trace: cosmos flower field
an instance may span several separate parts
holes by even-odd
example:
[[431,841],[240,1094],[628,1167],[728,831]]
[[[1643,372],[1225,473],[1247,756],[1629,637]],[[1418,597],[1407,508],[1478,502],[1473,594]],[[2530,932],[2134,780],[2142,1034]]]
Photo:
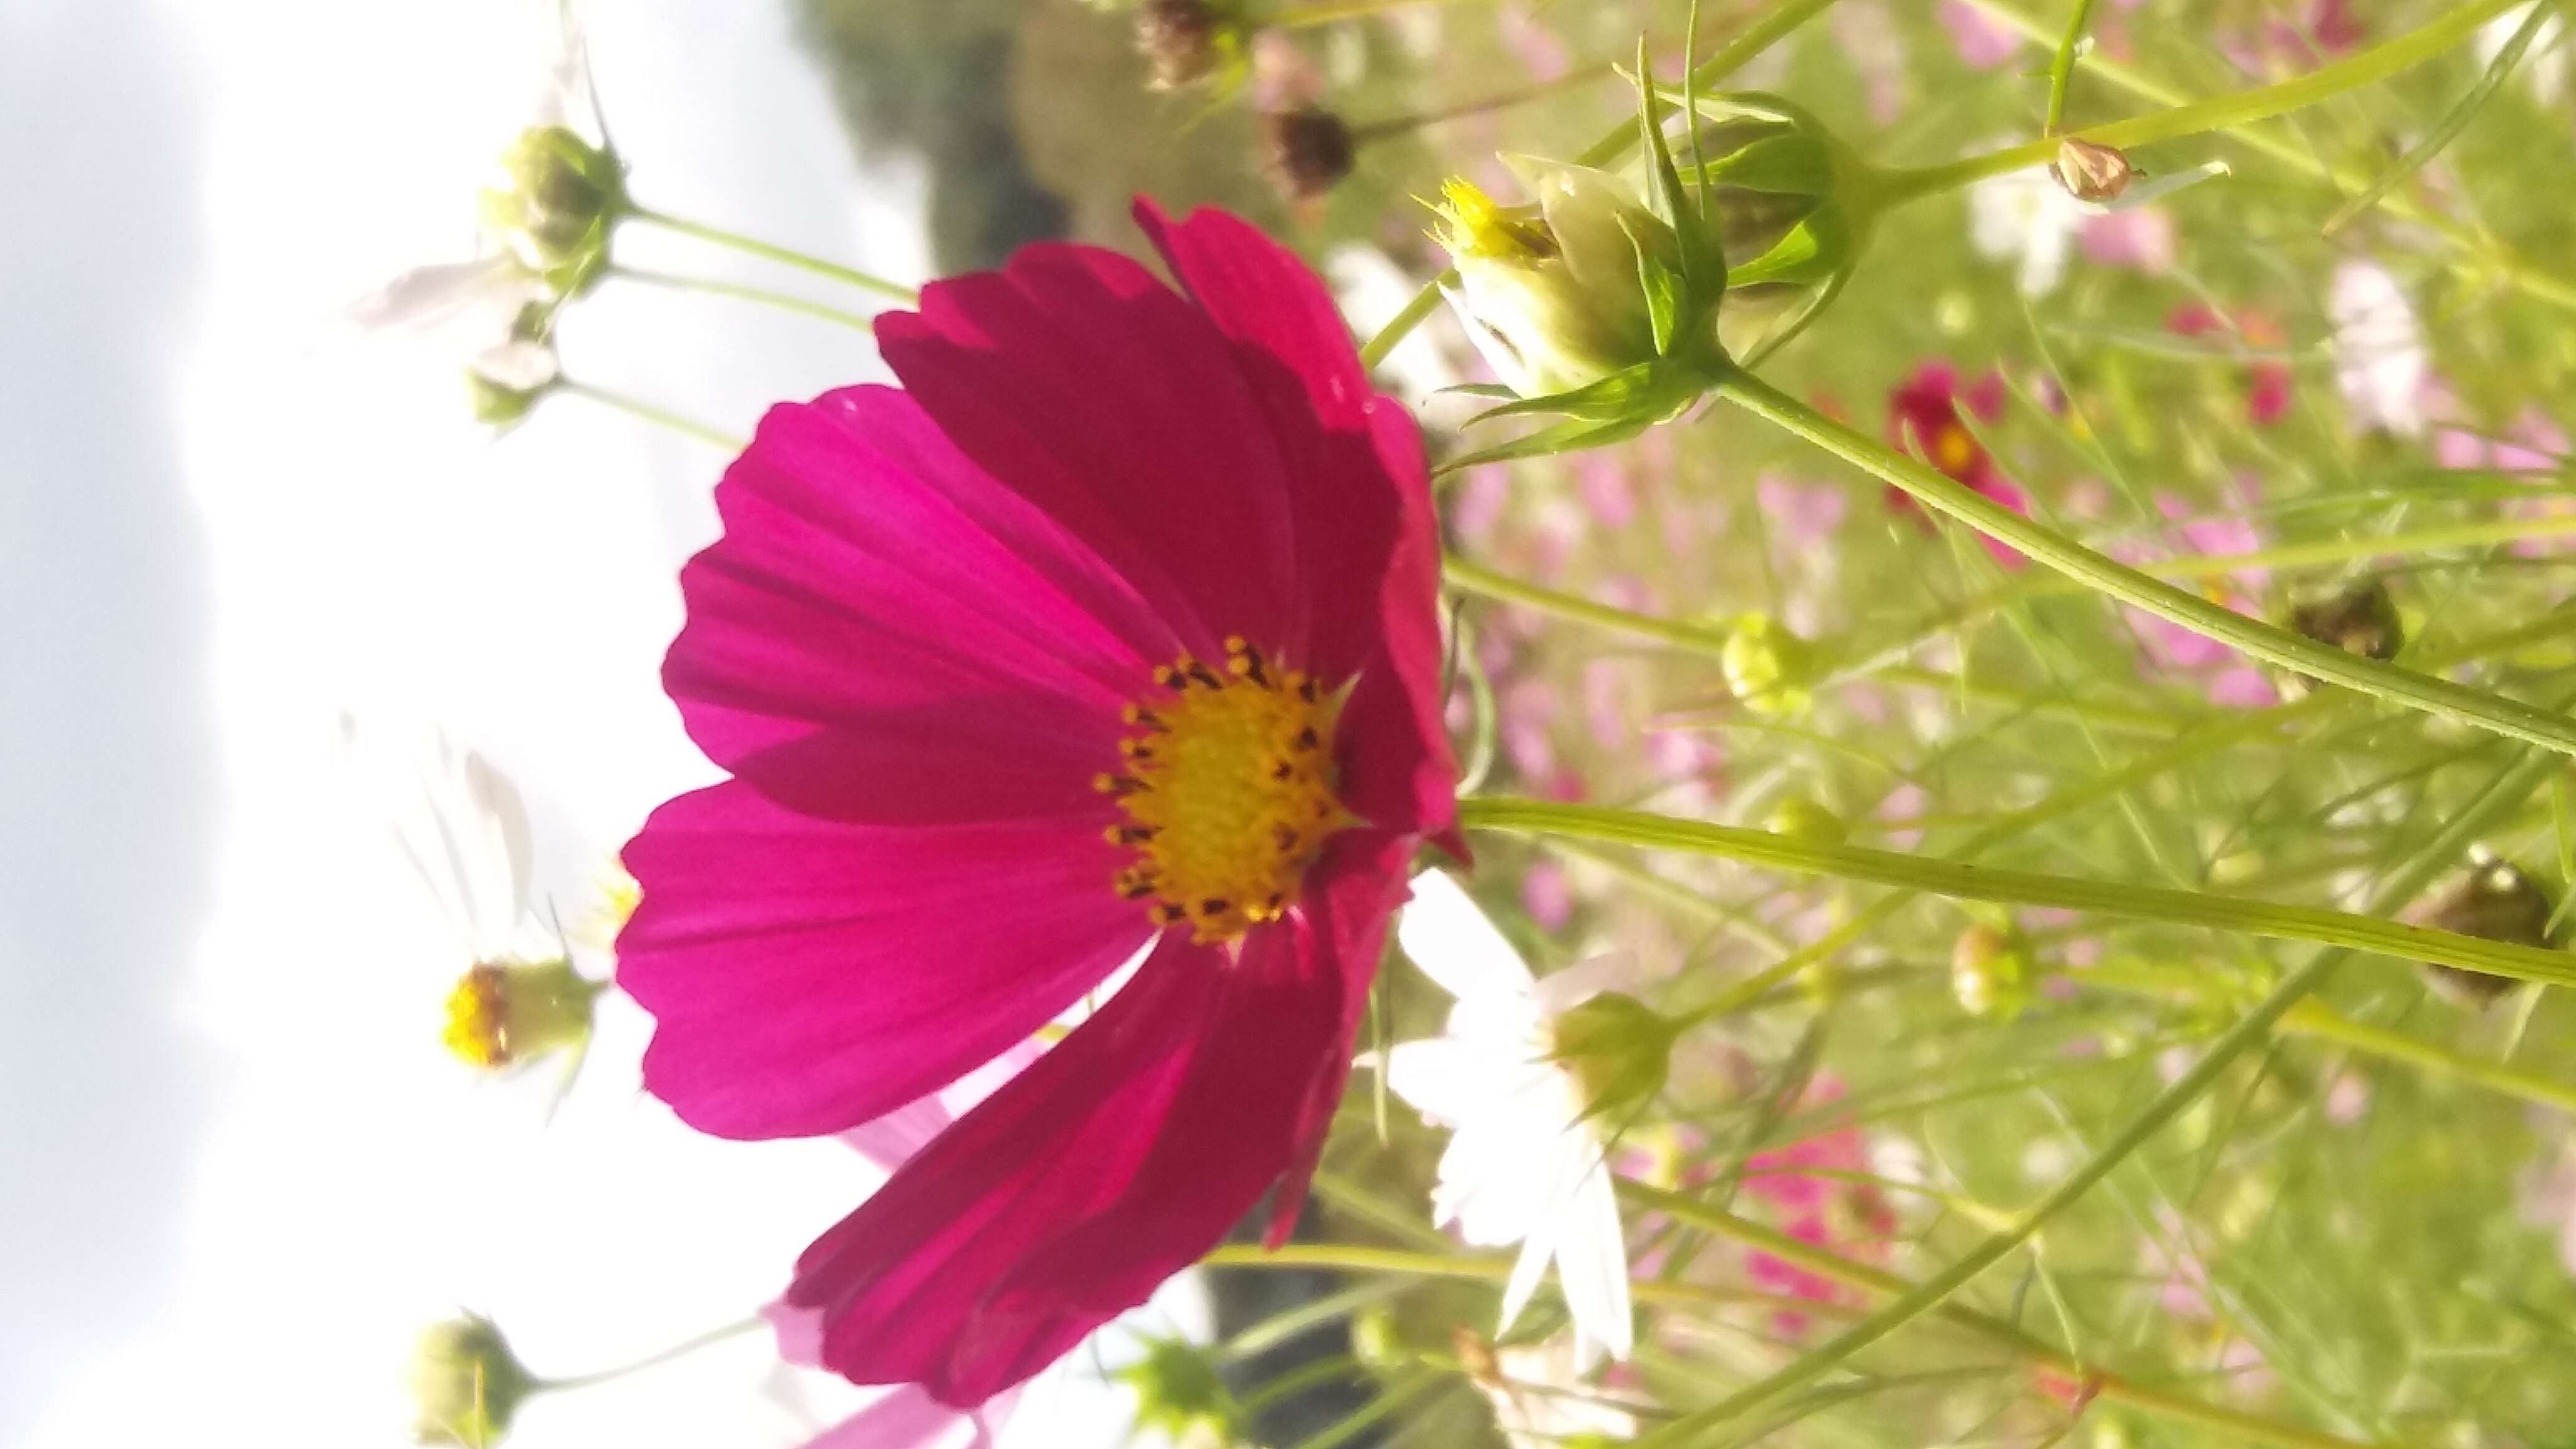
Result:
[[[2558,1445],[2576,1413],[2576,1047],[2564,919],[2575,862],[2576,43],[2550,0],[1555,0],[1039,0],[1104,33],[1177,135],[1237,126],[1239,188],[1072,209],[1074,234],[950,276],[881,278],[652,206],[653,157],[614,146],[568,18],[554,87],[483,201],[484,248],[398,279],[367,320],[461,330],[473,408],[499,434],[603,404],[701,440],[721,532],[674,581],[686,611],[661,683],[722,782],[663,804],[625,848],[600,943],[575,951],[527,899],[525,789],[455,740],[433,747],[395,833],[464,932],[446,1036],[464,1070],[560,1086],[607,1075],[721,1139],[841,1137],[889,1174],[742,1308],[785,1365],[881,1391],[815,1443],[837,1449],[1052,1443],[1025,1386],[1112,1343],[1136,1442],[1192,1446]],[[564,376],[554,348],[634,227],[757,255],[781,280],[731,297],[862,330],[894,379],[776,403],[752,431]],[[577,1394],[526,1369],[496,1321],[434,1325],[415,1365],[424,1443],[500,1444],[529,1397]],[[592,1010],[615,991],[654,1019],[641,1063],[585,1055]],[[1214,1308],[1194,1332],[1133,1311],[1178,1277]]]

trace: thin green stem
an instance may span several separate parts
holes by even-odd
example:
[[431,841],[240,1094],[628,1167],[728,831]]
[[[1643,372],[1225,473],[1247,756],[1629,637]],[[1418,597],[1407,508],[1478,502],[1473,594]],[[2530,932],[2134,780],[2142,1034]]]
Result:
[[583,1388],[648,1370],[764,1327],[765,1318],[755,1314],[696,1336],[638,1360],[610,1369],[570,1377],[538,1378],[533,1381],[533,1392],[554,1393]]
[[2049,75],[2049,86],[2042,135],[2054,137],[2061,128],[2073,71],[2089,22],[2092,0],[2074,0],[2069,20],[2053,55]]
[[1285,6],[1261,17],[1259,24],[1265,29],[1288,30],[1321,26],[1370,16],[1418,5],[1427,7],[1477,3],[1482,0],[1316,0],[1312,3]]
[[870,318],[793,295],[749,285],[616,265],[609,270],[609,276],[645,285],[747,301],[832,322],[869,334],[874,330]]
[[[2390,215],[2429,228],[2481,260],[2497,274],[2536,299],[2576,312],[2576,282],[2535,266],[2486,233],[2426,209],[2393,192],[2382,195],[2375,204]],[[2366,188],[2374,178],[2367,170],[2326,160],[2310,144],[2270,128],[2239,128],[2226,133],[2230,140],[2266,158],[2349,194]],[[2078,58],[2077,69],[2143,100],[2165,107],[2188,103],[2188,94],[2097,52]],[[2056,37],[2054,29],[2005,0],[1964,0],[1980,13],[2038,43],[2048,44]]]
[[899,303],[910,304],[918,300],[917,290],[831,261],[714,226],[640,206],[631,206],[627,213],[630,218],[843,282]]
[[[2482,25],[2523,0],[2469,0],[2442,17],[2399,38],[2286,81],[2088,128],[2071,134],[2094,144],[2126,149],[2212,132],[2229,131],[2309,106],[2394,76],[2471,39]],[[1954,189],[1983,178],[2046,163],[2057,153],[2057,139],[2047,138],[1932,167],[1894,173],[1884,200],[1891,205]]]
[[2576,727],[2563,717],[2513,700],[2358,656],[2234,612],[2093,551],[1879,442],[1850,429],[1755,377],[1735,371],[1718,386],[1720,396],[1900,488],[1906,494],[2096,591],[2261,660],[2401,706],[2438,715],[2576,756]]
[[2057,908],[2341,947],[2544,984],[2576,985],[2576,960],[2568,954],[2331,910],[2191,891],[1994,868],[1613,808],[1498,797],[1479,797],[1459,802],[1461,826],[1535,836],[1551,835],[1716,857],[1758,867],[1890,886],[1952,898],[2026,907]]
[[554,390],[595,402],[730,452],[740,452],[748,445],[744,440],[670,410],[621,392],[562,376],[552,385]]
[[[2152,1389],[2084,1362],[1992,1316],[1960,1304],[1944,1302],[1935,1310],[1940,1317],[2017,1353],[2034,1367],[2052,1370],[2086,1386],[2099,1398],[2132,1406],[2164,1418],[2215,1429],[2279,1449],[2352,1449],[2355,1441]],[[1642,1206],[1731,1240],[1816,1275],[1870,1293],[1900,1297],[1917,1289],[1910,1280],[1691,1198],[1624,1181],[1619,1184],[1623,1196]]]
[[1441,302],[1444,288],[1455,283],[1459,277],[1454,269],[1447,269],[1428,283],[1392,318],[1361,347],[1359,355],[1364,367],[1374,369],[1416,327],[1436,311]]

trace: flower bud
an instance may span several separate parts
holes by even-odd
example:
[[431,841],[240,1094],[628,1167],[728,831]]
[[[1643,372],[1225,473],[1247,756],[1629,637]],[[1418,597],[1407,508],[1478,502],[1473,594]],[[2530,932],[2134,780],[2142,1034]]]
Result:
[[1816,672],[1808,643],[1766,614],[1745,614],[1738,619],[1721,650],[1720,665],[1731,692],[1748,709],[1767,718],[1785,718],[1804,712],[1811,701],[1810,687]]
[[[2423,913],[2423,923],[2432,928],[2546,950],[2556,945],[2550,925],[2556,908],[2547,891],[2521,869],[2482,850],[2473,851],[2474,864],[2466,877],[2434,899]],[[2517,983],[2510,979],[2442,964],[2419,963],[2428,984],[2449,1000],[2464,1007],[2483,1008],[2501,997]]]
[[1570,393],[1656,361],[1660,354],[1644,269],[1680,267],[1680,240],[1630,183],[1606,171],[1552,162],[1515,161],[1535,205],[1507,208],[1464,177],[1445,181],[1435,238],[1449,255],[1460,280],[1447,294],[1470,337],[1507,388],[1525,400]]
[[1226,1444],[1241,1442],[1243,1411],[1222,1380],[1212,1356],[1197,1346],[1176,1338],[1147,1339],[1142,1359],[1116,1372],[1116,1377],[1136,1392],[1138,1402],[1134,1421],[1141,1430],[1158,1431],[1172,1443],[1189,1443],[1193,1433]]
[[[2395,659],[2406,639],[2402,618],[2382,578],[2369,575],[2330,595],[2294,604],[2289,613],[2288,625],[2301,636],[2380,662]],[[2303,673],[2283,670],[2278,679],[2284,696],[2299,698],[2322,683]]]
[[2136,173],[2125,154],[2115,148],[2068,137],[2062,139],[2050,170],[2061,187],[2078,201],[2098,204],[2116,200],[2127,191]]
[[612,229],[629,209],[622,162],[604,146],[594,145],[571,128],[558,124],[534,127],[522,133],[503,154],[504,182],[483,193],[485,225],[560,297],[578,296],[595,284],[608,270]]
[[1952,960],[1952,992],[1963,1011],[1975,1017],[1995,1017],[2008,1021],[2018,1016],[2030,1001],[2032,965],[2027,941],[2015,929],[1979,922],[1968,927],[1955,941]]
[[560,365],[551,344],[521,340],[494,346],[477,355],[466,370],[465,381],[471,414],[476,421],[503,432],[521,422],[560,381]]
[[477,1315],[469,1315],[429,1326],[417,1341],[411,1367],[411,1381],[417,1412],[415,1439],[421,1444],[459,1446],[463,1449],[487,1449],[504,1438],[519,1407],[538,1384],[516,1357],[494,1323]]
[[535,963],[479,963],[465,973],[447,997],[443,1041],[454,1057],[479,1070],[498,1073],[558,1052],[578,1049],[589,1040],[596,1000],[606,984],[580,975],[565,958]]
[[1318,199],[1350,173],[1356,158],[1357,142],[1349,126],[1330,110],[1310,105],[1261,115],[1260,126],[1271,172],[1290,200],[1303,202]]
[[1669,1073],[1672,1050],[1681,1026],[1630,996],[1615,992],[1601,992],[1551,1019],[1552,1059],[1568,1071],[1582,1088],[1585,1115],[1606,1119],[1613,1128],[1624,1126],[1663,1089]]
[[1848,823],[1813,799],[1803,796],[1793,796],[1779,802],[1765,819],[1765,828],[1773,833],[1804,842],[1831,846],[1842,844],[1848,837]]
[[1381,1302],[1367,1306],[1351,1318],[1349,1332],[1352,1355],[1362,1365],[1370,1369],[1385,1370],[1403,1367],[1414,1361],[1415,1355],[1405,1341],[1402,1328],[1393,1309]]
[[[1676,157],[1690,190],[1708,189],[1707,214],[1711,216],[1727,263],[1727,291],[1717,317],[1719,339],[1726,354],[1749,366],[1788,340],[1838,292],[1864,250],[1870,219],[1857,178],[1866,168],[1857,156],[1808,112],[1777,97],[1755,92],[1698,97],[1700,127],[1693,141],[1676,143]],[[1696,174],[1692,143],[1706,173]]]

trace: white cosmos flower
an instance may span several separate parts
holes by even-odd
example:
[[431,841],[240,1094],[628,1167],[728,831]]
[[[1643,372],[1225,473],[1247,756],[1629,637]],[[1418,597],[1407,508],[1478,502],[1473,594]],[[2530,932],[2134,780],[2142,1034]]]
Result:
[[457,966],[537,961],[562,954],[561,944],[533,907],[531,893],[531,831],[525,804],[515,785],[480,754],[438,729],[425,727],[407,734],[342,716],[344,760],[355,777],[362,805],[382,813],[398,856],[454,931]]
[[2393,275],[2373,262],[2350,259],[2337,267],[2330,285],[2328,311],[2333,330],[2331,347],[2340,392],[2357,422],[2407,437],[2419,436],[2425,428],[2423,393],[2430,369],[2423,333],[2414,309]]
[[1523,1245],[1505,1291],[1497,1333],[1507,1330],[1532,1298],[1552,1260],[1574,1321],[1577,1362],[1587,1366],[1604,1349],[1623,1359],[1634,1346],[1625,1244],[1603,1143],[1576,1076],[1555,1060],[1552,1024],[1557,1017],[1631,976],[1627,960],[1604,957],[1539,980],[1451,877],[1435,871],[1418,876],[1398,924],[1399,942],[1416,965],[1458,1000],[1443,1037],[1398,1044],[1387,1054],[1387,1085],[1432,1123],[1453,1129],[1433,1195],[1434,1218],[1477,1246]]

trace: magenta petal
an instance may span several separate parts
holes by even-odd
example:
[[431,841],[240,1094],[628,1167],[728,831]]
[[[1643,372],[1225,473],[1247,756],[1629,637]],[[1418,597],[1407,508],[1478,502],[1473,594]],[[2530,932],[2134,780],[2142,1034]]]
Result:
[[658,1019],[644,1063],[646,1086],[696,1128],[730,1137],[818,1135],[846,1130],[914,1100],[1028,1037],[1133,955],[1150,932],[1137,910],[1108,889],[1116,853],[1084,828],[999,826],[899,830],[845,825],[789,812],[740,781],[685,795],[658,809],[623,857],[643,889],[643,902],[618,941],[619,984]]
[[774,410],[715,493],[727,532],[682,573],[690,617],[665,666],[665,681],[694,737],[716,762],[797,808],[837,818],[911,824],[1056,815],[1081,808],[1091,775],[1114,753],[1118,710],[1148,668],[1174,650],[1173,636],[1082,543],[966,463],[902,394],[865,387]]
[[1294,921],[1248,935],[1238,961],[1168,935],[1127,987],[1062,1043],[955,1125],[803,1255],[788,1299],[825,1312],[824,1363],[858,1382],[920,1382],[946,1403],[971,1404],[1034,1373],[1213,1246],[1278,1178],[1289,1159],[1292,1132],[1318,1075],[1344,1047],[1338,985],[1304,977],[1306,950]]
[[1173,623],[1190,649],[1214,658],[1229,633],[1274,646],[1286,638],[1294,598],[1284,462],[1225,337],[1203,315],[1133,261],[1097,248],[1041,244],[1023,249],[1004,271],[970,274],[928,285],[919,314],[893,313],[877,319],[881,352],[914,398],[979,465],[1091,547]]
[[[970,1415],[940,1403],[918,1387],[908,1385],[890,1392],[805,1444],[802,1449],[946,1449],[955,1444],[967,1449],[982,1449],[990,1444],[993,1426],[1007,1418],[1008,1405],[998,1402]],[[961,1441],[954,1437],[962,1426],[971,1426],[972,1436]]]

